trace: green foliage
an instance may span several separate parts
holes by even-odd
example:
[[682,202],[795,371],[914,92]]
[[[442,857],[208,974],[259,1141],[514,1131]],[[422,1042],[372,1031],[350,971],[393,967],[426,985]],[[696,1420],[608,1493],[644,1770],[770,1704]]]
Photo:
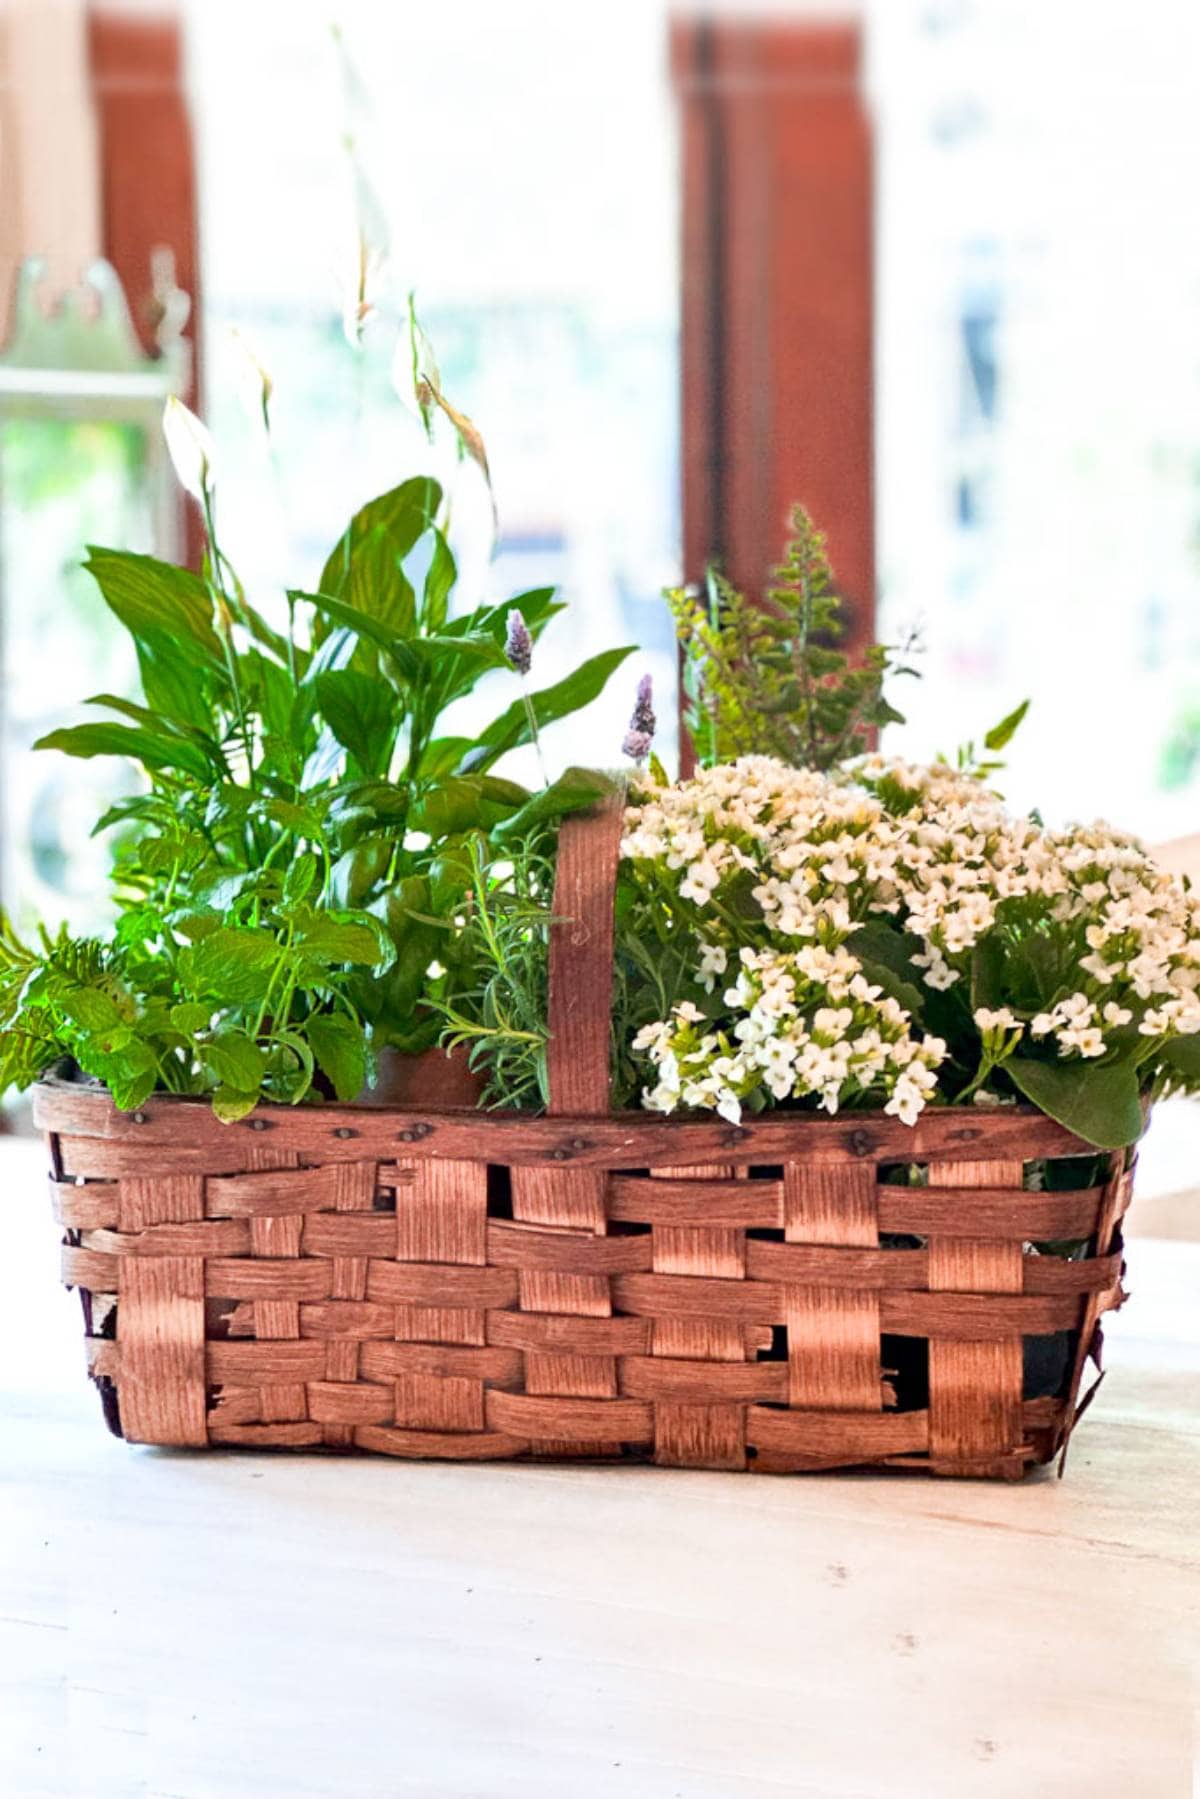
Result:
[[765,596],[753,600],[738,592],[720,572],[711,568],[704,600],[683,588],[666,592],[684,654],[685,685],[689,702],[685,721],[701,765],[715,766],[749,754],[769,755],[793,766],[828,769],[865,746],[871,730],[904,719],[883,695],[887,676],[915,672],[896,663],[890,647],[871,644],[858,668],[834,645],[842,633],[841,602],[834,589],[824,538],[799,504],[792,511],[793,538]]
[[[572,768],[540,793],[494,773],[499,758],[530,738],[529,709],[518,701],[473,738],[446,736],[442,716],[492,671],[508,671],[503,639],[508,608],[520,607],[535,643],[560,608],[547,588],[451,617],[457,568],[441,525],[442,490],[420,476],[373,500],[356,514],[325,563],[317,593],[290,593],[287,631],[277,631],[252,605],[215,540],[211,491],[204,498],[210,548],[202,575],[124,551],[92,548],[87,564],[107,605],[135,642],[145,704],[100,694],[91,703],[110,716],[47,735],[38,747],[84,758],[112,755],[137,764],[148,790],[112,806],[95,828],[123,827],[112,878],[120,914],[110,943],[74,942],[63,934],[30,947],[0,926],[0,1087],[25,1086],[64,1057],[109,1086],[118,1106],[138,1106],[152,1090],[209,1095],[220,1118],[237,1119],[259,1100],[352,1099],[367,1081],[374,1048],[422,1049],[435,1040],[458,991],[477,991],[491,946],[463,924],[494,841],[519,860],[528,840],[545,845],[562,815],[595,802],[605,777]],[[532,701],[538,726],[566,716],[598,695],[628,648],[595,657]]]
[[466,848],[472,903],[460,945],[475,976],[454,998],[437,1004],[445,1025],[440,1038],[446,1048],[467,1047],[470,1066],[484,1075],[483,1101],[486,1105],[538,1109],[548,1102],[547,1054],[548,947],[554,879],[553,842],[545,837],[531,836],[523,842],[499,878],[489,865],[484,840],[475,837]]
[[1145,1121],[1140,1102],[1136,1067],[1128,1060],[1096,1065],[1085,1062],[1053,1062],[1015,1056],[1005,1063],[1006,1071],[1020,1093],[1049,1116],[1085,1140],[1102,1149],[1115,1149],[1134,1143],[1142,1133]]
[[978,749],[972,739],[959,746],[955,759],[955,766],[958,772],[977,780],[986,781],[1007,766],[998,753],[1008,746],[1026,717],[1031,702],[1027,698],[985,734],[982,749]]

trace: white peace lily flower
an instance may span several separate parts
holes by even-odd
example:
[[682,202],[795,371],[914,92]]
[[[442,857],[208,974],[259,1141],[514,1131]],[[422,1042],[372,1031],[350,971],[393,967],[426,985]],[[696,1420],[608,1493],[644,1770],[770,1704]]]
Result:
[[162,424],[163,432],[169,455],[180,483],[188,493],[203,504],[207,494],[211,494],[215,486],[215,451],[211,434],[199,418],[176,396],[170,395],[165,403]]

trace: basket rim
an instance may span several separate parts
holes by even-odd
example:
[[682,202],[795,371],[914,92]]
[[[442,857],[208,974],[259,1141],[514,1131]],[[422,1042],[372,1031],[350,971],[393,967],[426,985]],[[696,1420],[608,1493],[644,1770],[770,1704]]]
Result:
[[45,1075],[33,1087],[33,1117],[37,1129],[53,1134],[202,1150],[207,1145],[228,1147],[240,1133],[275,1132],[314,1155],[407,1157],[437,1155],[469,1160],[652,1163],[681,1155],[688,1161],[713,1156],[740,1161],[785,1160],[807,1151],[830,1158],[883,1161],[1059,1157],[1104,1154],[1028,1103],[997,1108],[934,1106],[911,1127],[875,1108],[828,1113],[774,1109],[733,1125],[708,1113],[666,1116],[642,1109],[579,1117],[464,1107],[395,1107],[352,1103],[293,1107],[265,1104],[232,1125],[219,1122],[206,1097],[155,1093],[135,1112],[119,1112],[101,1084]]

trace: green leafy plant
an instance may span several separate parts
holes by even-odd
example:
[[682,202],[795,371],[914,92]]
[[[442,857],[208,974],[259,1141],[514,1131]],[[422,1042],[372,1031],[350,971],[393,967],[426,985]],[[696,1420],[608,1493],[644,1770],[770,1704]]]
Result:
[[887,676],[912,673],[887,645],[872,644],[857,668],[835,644],[842,634],[841,603],[835,590],[824,537],[801,505],[791,511],[793,538],[765,596],[752,599],[739,592],[718,569],[710,569],[703,599],[687,588],[669,589],[666,595],[683,649],[688,727],[699,763],[709,767],[750,754],[769,755],[793,766],[829,768],[864,747],[872,730],[904,719],[883,695]]
[[441,1042],[449,1049],[464,1048],[472,1068],[483,1076],[483,1104],[540,1110],[548,1101],[548,944],[553,915],[554,858],[552,837],[532,837],[520,846],[498,880],[489,865],[484,840],[473,839],[467,849],[472,891],[462,942],[475,979],[451,1000],[437,1002],[445,1024]]
[[420,476],[372,500],[356,514],[326,561],[315,589],[289,591],[286,620],[272,622],[252,604],[218,540],[211,449],[199,423],[180,409],[168,420],[176,463],[203,508],[208,548],[200,574],[131,552],[92,547],[85,566],[135,645],[143,696],[94,695],[101,719],[52,732],[37,747],[78,757],[117,756],[139,768],[145,791],[116,802],[95,827],[122,829],[112,877],[119,915],[111,941],[78,943],[42,933],[34,947],[0,931],[0,1086],[23,1086],[64,1056],[108,1085],[119,1106],[138,1106],[152,1090],[210,1095],[220,1117],[240,1117],[260,1099],[353,1098],[381,1047],[414,1053],[435,1044],[457,990],[478,985],[480,940],[466,929],[481,861],[551,838],[557,819],[597,799],[605,777],[574,767],[534,792],[497,772],[501,758],[595,698],[631,648],[607,649],[540,691],[521,685],[515,697],[473,736],[447,730],[445,714],[494,672],[514,673],[506,647],[510,618],[518,614],[531,651],[562,606],[548,588],[455,614],[456,569],[439,484]]

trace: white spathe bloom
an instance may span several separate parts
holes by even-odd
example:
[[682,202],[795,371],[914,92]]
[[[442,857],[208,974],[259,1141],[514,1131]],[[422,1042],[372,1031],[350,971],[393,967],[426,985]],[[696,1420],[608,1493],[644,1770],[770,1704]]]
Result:
[[162,427],[169,455],[180,483],[188,493],[203,504],[215,488],[215,454],[213,440],[206,426],[182,401],[173,395],[168,397],[164,407]]

